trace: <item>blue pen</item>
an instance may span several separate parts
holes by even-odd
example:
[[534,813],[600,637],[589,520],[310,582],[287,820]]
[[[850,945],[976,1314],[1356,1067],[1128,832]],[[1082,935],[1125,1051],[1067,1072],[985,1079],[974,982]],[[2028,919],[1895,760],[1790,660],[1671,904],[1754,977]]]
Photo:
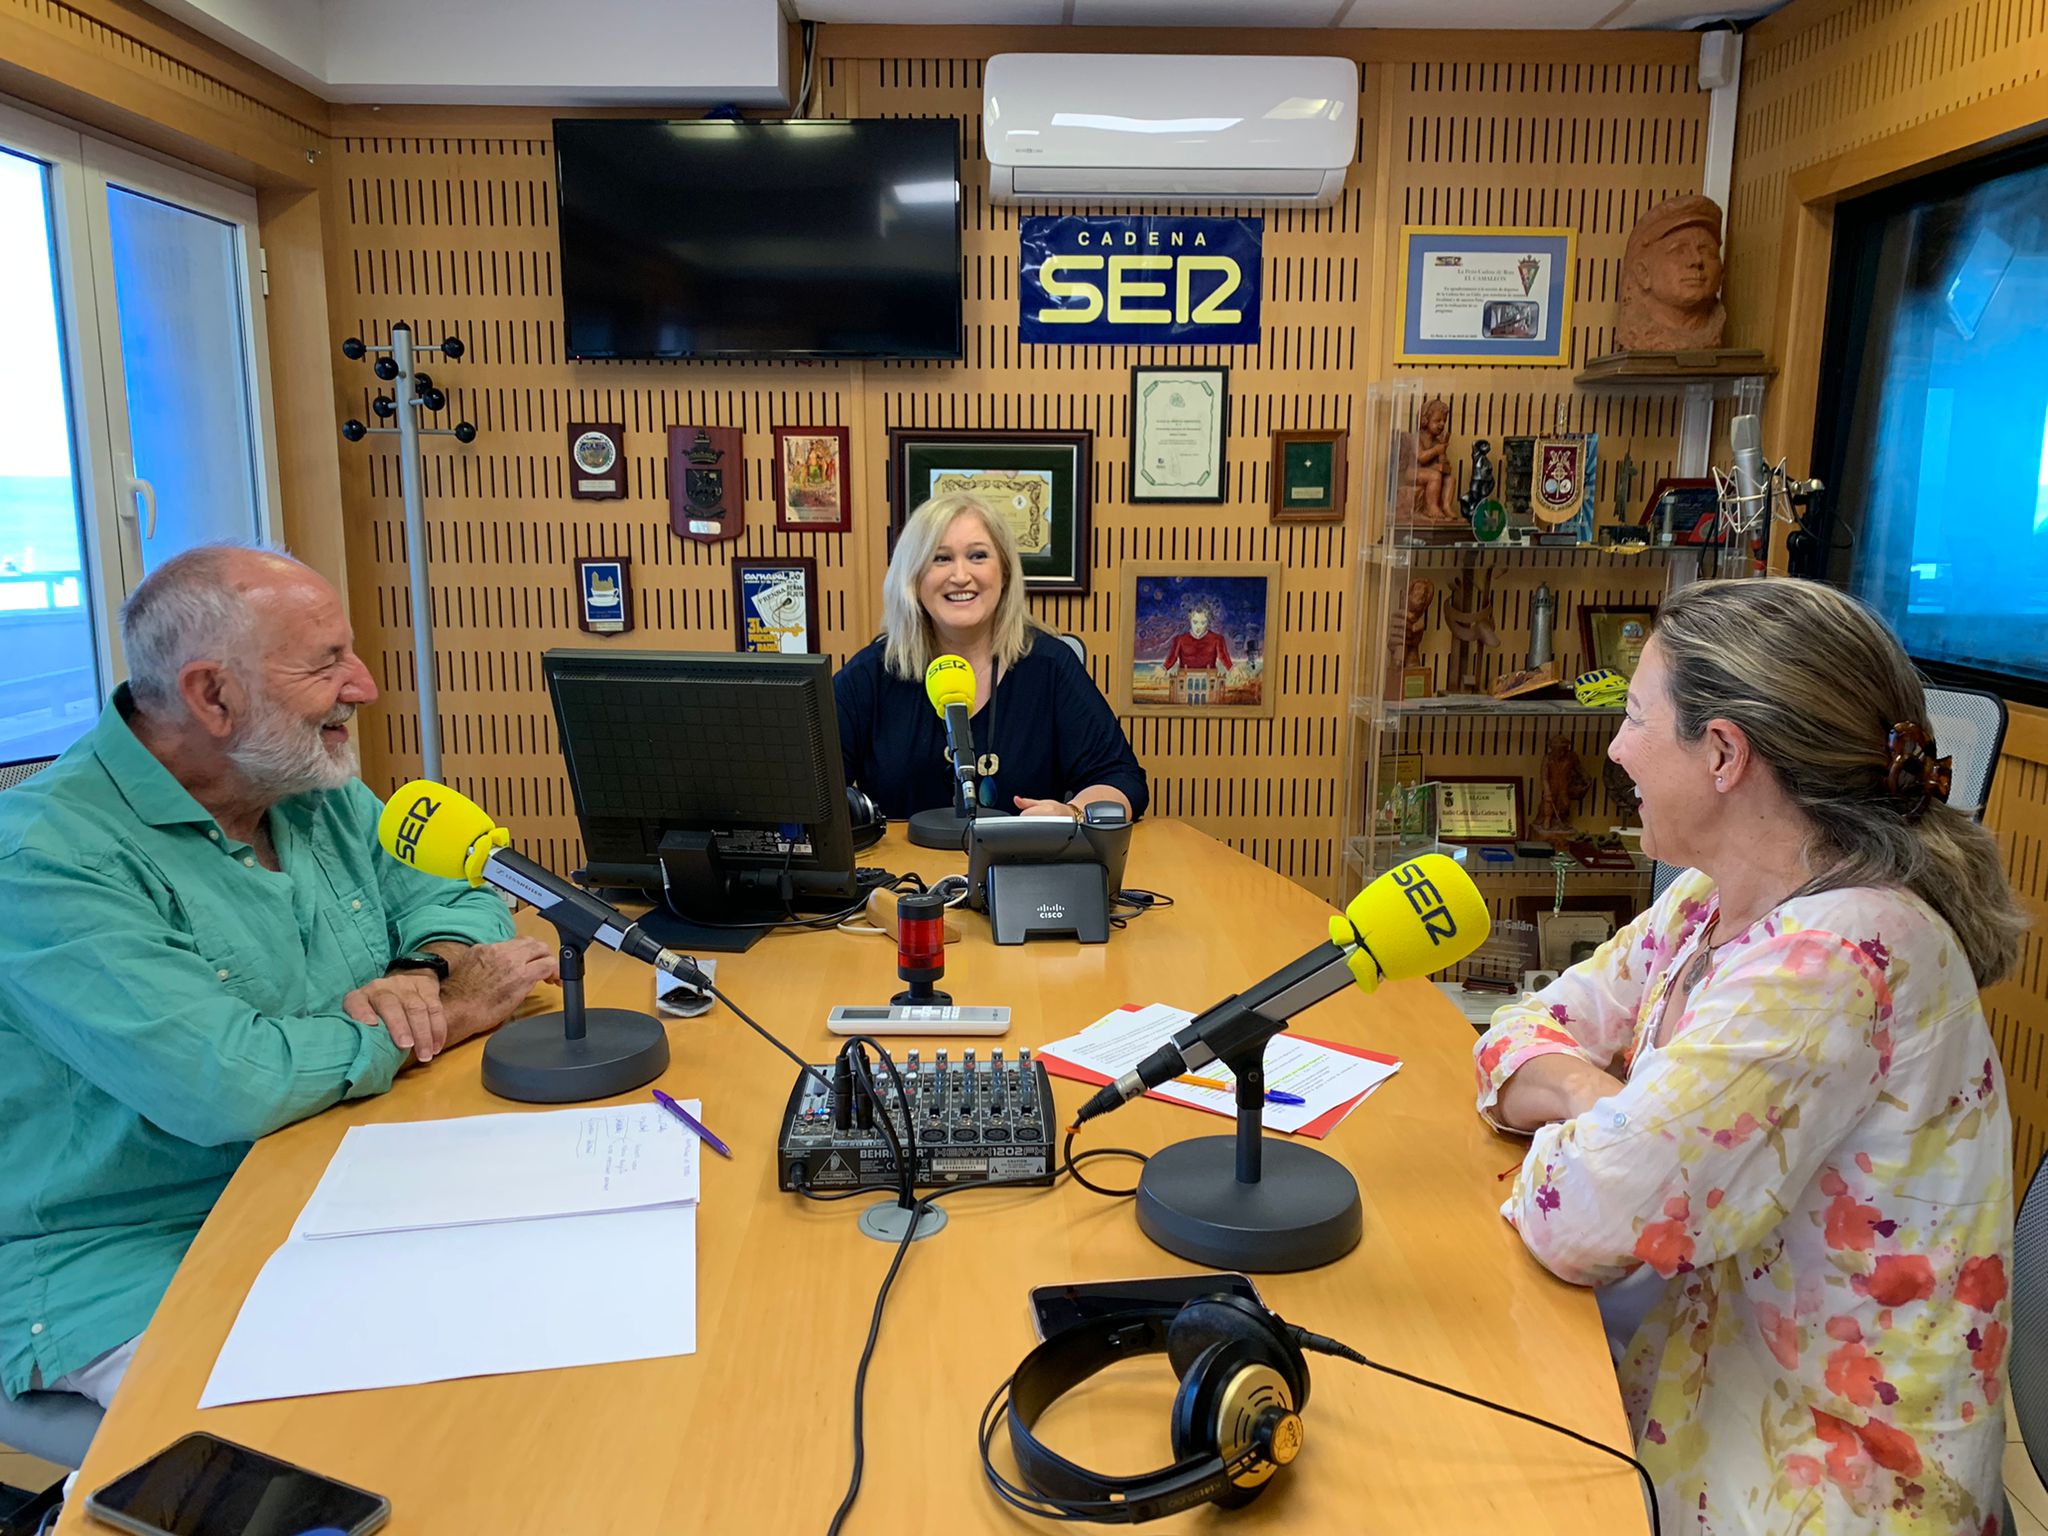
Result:
[[1305,1099],[1298,1095],[1279,1090],[1265,1090],[1265,1098],[1267,1102],[1284,1105],[1299,1106],[1305,1104]]
[[685,1110],[670,1096],[659,1089],[653,1089],[652,1096],[659,1105],[680,1121],[716,1152],[729,1159],[733,1156],[730,1148],[704,1125]]

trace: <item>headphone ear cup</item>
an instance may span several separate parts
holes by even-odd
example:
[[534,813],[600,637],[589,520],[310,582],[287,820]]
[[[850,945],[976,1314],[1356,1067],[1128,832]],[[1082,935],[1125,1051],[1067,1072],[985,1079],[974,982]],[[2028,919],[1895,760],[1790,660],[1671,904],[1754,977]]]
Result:
[[[1171,1421],[1172,1448],[1177,1462],[1199,1457],[1222,1457],[1218,1431],[1223,1396],[1236,1376],[1247,1367],[1258,1363],[1255,1348],[1237,1339],[1210,1345],[1189,1363],[1173,1405]],[[1232,1509],[1247,1504],[1262,1491],[1262,1483],[1247,1487],[1231,1485],[1211,1501],[1219,1506]]]
[[1306,1403],[1310,1383],[1305,1357],[1279,1318],[1248,1298],[1229,1293],[1220,1293],[1186,1302],[1172,1320],[1168,1328],[1167,1359],[1185,1382],[1196,1359],[1215,1345],[1234,1341],[1247,1345],[1257,1359],[1270,1363],[1284,1380],[1297,1413]]

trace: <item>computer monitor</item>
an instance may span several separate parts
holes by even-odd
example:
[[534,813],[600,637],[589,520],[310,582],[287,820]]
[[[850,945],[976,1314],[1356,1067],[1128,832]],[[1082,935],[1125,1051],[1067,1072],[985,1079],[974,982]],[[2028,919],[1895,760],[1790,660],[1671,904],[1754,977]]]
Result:
[[[796,911],[828,912],[852,905],[859,892],[829,659],[824,656],[556,649],[541,658],[585,847],[584,883],[645,891],[655,907],[650,928],[664,909],[691,925],[769,924]],[[692,934],[699,947],[717,947]]]

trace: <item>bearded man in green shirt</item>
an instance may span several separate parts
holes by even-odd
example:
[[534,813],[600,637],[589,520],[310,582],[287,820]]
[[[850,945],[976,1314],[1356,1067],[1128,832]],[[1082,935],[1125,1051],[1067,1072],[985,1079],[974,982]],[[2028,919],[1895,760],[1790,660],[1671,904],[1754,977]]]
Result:
[[27,784],[0,795],[0,1274],[0,1390],[74,1390],[105,1405],[191,1240],[254,1139],[341,1101],[386,1091],[398,1071],[501,1024],[556,963],[547,946],[517,938],[497,895],[424,875],[383,855],[374,834],[381,802],[360,780],[348,720],[377,695],[334,588],[306,566],[281,554],[217,545],[188,551],[148,575],[125,604],[120,618],[129,676],[89,733]]

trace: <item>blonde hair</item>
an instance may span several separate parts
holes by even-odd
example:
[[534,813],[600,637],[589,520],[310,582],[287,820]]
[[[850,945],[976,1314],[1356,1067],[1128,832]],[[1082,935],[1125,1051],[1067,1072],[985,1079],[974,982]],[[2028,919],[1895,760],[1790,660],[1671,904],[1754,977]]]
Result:
[[1787,578],[1709,581],[1683,588],[1663,603],[1652,639],[1665,661],[1678,738],[1696,743],[1714,718],[1732,721],[1814,829],[1807,862],[1820,872],[1795,894],[1864,886],[1905,886],[1926,901],[1951,927],[1981,988],[1995,983],[2014,967],[2027,918],[2010,891],[1993,837],[1969,815],[1932,797],[1920,812],[1917,795],[1896,798],[1887,788],[1892,726],[1910,722],[1931,734],[1922,680],[1890,630],[1874,612],[1834,587]]
[[1029,613],[1020,556],[1012,528],[973,493],[953,492],[928,499],[914,511],[899,534],[883,583],[884,663],[890,675],[921,682],[930,663],[940,653],[933,622],[920,601],[918,588],[937,548],[958,517],[971,514],[982,520],[1002,568],[1003,578],[991,630],[992,660],[1003,669],[1014,666],[1030,651],[1038,624]]

